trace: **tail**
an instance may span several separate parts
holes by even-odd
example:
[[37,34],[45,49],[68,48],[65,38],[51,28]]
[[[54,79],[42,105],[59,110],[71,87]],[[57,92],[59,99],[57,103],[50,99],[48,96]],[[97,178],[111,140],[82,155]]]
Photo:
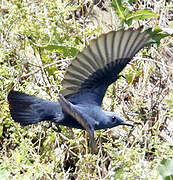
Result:
[[63,115],[61,106],[58,103],[50,101],[35,97],[36,96],[27,95],[27,94],[15,91],[12,90],[8,95],[8,98],[10,113],[12,117],[15,122],[19,122],[20,124],[25,126],[26,125],[34,124],[40,122],[40,121],[49,120],[53,122],[57,122],[63,119]]

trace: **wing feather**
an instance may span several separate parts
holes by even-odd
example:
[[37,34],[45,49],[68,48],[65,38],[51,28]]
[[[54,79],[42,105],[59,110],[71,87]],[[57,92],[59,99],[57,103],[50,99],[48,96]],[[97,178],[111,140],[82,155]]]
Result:
[[[150,34],[146,31],[142,32],[141,28],[140,28],[136,30],[131,29],[127,30],[112,31],[106,34],[101,35],[100,37],[96,39],[91,41],[90,45],[81,52],[79,52],[75,59],[74,59],[69,67],[66,72],[64,80],[61,82],[64,88],[61,92],[65,97],[67,96],[69,97],[83,90],[88,89],[93,89],[100,86],[101,89],[104,82],[106,89],[109,84],[113,82],[117,79],[118,75],[135,54],[142,48],[150,43],[150,38],[151,40]],[[99,95],[104,97],[104,91]]]

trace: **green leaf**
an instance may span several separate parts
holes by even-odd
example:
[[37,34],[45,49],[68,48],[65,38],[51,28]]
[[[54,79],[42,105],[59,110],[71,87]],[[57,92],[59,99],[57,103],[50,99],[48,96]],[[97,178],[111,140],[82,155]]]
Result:
[[131,4],[137,1],[135,0],[128,0],[128,3]]
[[58,53],[63,55],[65,57],[72,56],[73,57],[77,54],[78,50],[78,49],[72,47],[62,46],[56,45],[52,44],[54,45],[48,45],[44,47],[41,47],[41,49],[45,49],[50,51],[54,51]]
[[133,83],[135,79],[139,77],[142,73],[142,70],[140,69],[134,69],[136,70],[132,71],[127,74],[126,75],[126,80],[128,84],[129,84]]
[[[127,3],[124,3],[124,1],[118,0],[113,0],[111,5],[114,9],[116,14],[118,15],[122,22],[120,23],[124,23],[124,22],[130,26],[131,25],[133,20],[137,20],[136,21],[140,20],[144,20],[149,18],[158,17],[158,15],[152,11],[148,9],[144,9],[135,11],[135,12],[129,10],[127,6]],[[128,4],[133,3],[130,1],[128,1]]]
[[165,159],[164,158],[161,162],[160,167],[159,165],[158,170],[160,174],[164,180],[172,180],[173,178],[173,160]]
[[116,14],[118,15],[120,19],[125,20],[125,12],[126,8],[122,5],[122,1],[120,0],[113,0],[111,5],[114,9]]
[[123,176],[124,172],[123,168],[121,168],[117,170],[115,174],[114,179],[122,179],[122,174]]
[[139,10],[135,12],[130,11],[126,16],[126,21],[134,20],[138,21],[139,20],[144,20],[148,18],[158,17],[158,15],[152,11],[148,9],[142,9],[144,10]]
[[0,124],[0,137],[2,137],[3,131],[3,125]]
[[0,180],[7,180],[7,178],[4,171],[0,170]]
[[161,39],[166,37],[171,36],[173,37],[173,34],[170,34],[165,32],[161,29],[160,29],[159,25],[158,27],[157,25],[153,31],[149,31],[150,35],[152,36],[152,40],[156,43],[157,43],[158,47],[159,46]]
[[173,21],[170,21],[169,26],[171,28],[173,28]]

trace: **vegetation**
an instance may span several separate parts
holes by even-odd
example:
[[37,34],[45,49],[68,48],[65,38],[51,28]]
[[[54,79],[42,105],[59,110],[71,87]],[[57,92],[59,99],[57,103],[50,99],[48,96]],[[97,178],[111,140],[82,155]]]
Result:
[[[150,0],[146,1],[125,0],[103,1],[93,6],[91,0],[78,2],[67,0],[32,1],[20,0],[2,0],[0,10],[0,116],[0,179],[39,179],[43,180],[52,179],[118,179],[123,180],[132,179],[173,179],[173,127],[173,60],[173,39],[170,34],[173,30],[173,21],[172,17],[173,1],[154,1]],[[134,27],[138,27],[142,25],[146,28],[151,27],[161,34],[156,39],[158,44],[142,50],[124,70],[120,79],[110,86],[104,99],[103,107],[107,110],[113,110],[120,114],[128,121],[135,125],[134,129],[127,127],[117,127],[105,130],[97,131],[95,135],[99,152],[95,156],[89,153],[85,136],[83,131],[60,126],[60,131],[55,125],[44,122],[32,126],[22,127],[11,119],[8,108],[7,95],[11,88],[30,94],[57,101],[65,70],[73,57],[89,43],[91,39],[113,29]]]

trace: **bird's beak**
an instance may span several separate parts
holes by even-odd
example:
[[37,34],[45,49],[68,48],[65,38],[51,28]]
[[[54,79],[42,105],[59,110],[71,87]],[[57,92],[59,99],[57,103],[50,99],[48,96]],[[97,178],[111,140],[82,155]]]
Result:
[[121,125],[131,126],[133,129],[134,125],[130,124],[131,123],[122,122]]

